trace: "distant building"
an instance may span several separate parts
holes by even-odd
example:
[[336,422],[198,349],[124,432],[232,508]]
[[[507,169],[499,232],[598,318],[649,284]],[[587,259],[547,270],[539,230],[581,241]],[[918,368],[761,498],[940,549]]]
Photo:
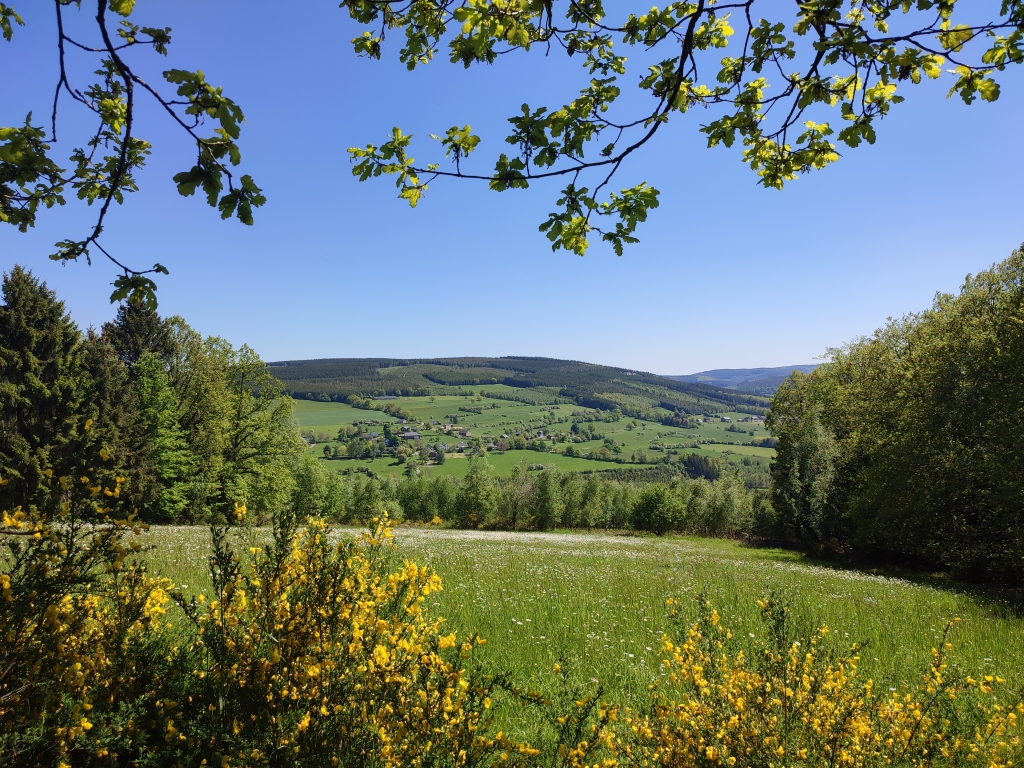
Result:
[[464,442],[461,442],[456,445],[456,450],[461,452],[465,450],[468,446],[468,444]]
[[725,423],[731,422],[731,417],[723,416],[722,415],[721,420],[723,422],[727,422]]
[[401,432],[401,438],[409,440],[417,440],[421,438],[420,433],[413,431]]

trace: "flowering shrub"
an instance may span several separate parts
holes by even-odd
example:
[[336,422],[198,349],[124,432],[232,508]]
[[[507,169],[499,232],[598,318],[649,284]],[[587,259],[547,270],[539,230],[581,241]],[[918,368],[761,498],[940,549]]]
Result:
[[[143,529],[130,517],[119,517],[123,479],[101,469],[109,457],[102,448],[97,465],[78,478],[49,476],[51,492],[35,507],[3,512],[0,586],[4,603],[0,625],[0,764],[22,766],[137,765],[266,765],[467,766],[524,761],[538,752],[491,731],[493,682],[467,673],[467,661],[485,640],[475,636],[460,642],[423,611],[424,599],[442,587],[437,575],[410,562],[390,570],[385,546],[392,535],[386,516],[359,540],[330,541],[326,523],[312,519],[301,529],[292,515],[277,516],[270,545],[241,557],[229,543],[231,526],[214,526],[211,562],[214,594],[186,600],[166,580],[151,578],[132,554],[143,549],[133,537]],[[165,616],[173,599],[183,610],[187,622],[170,623]],[[234,524],[244,521],[246,508],[236,505],[226,517]]]
[[476,636],[459,643],[454,634],[442,633],[442,620],[429,618],[422,607],[426,597],[442,587],[438,576],[408,561],[391,573],[384,566],[381,547],[391,536],[386,518],[374,520],[375,529],[358,540],[331,541],[325,523],[314,520],[301,529],[283,517],[278,519],[273,542],[265,551],[252,547],[249,567],[243,567],[220,534],[215,537],[213,560],[217,579],[211,600],[201,596],[182,605],[198,630],[195,641],[181,653],[190,671],[177,704],[166,712],[162,723],[178,757],[186,764],[274,765],[299,763],[307,765],[472,766],[520,748],[501,736],[485,737],[491,718],[491,688],[485,680],[468,677],[463,662],[484,640]]
[[615,764],[657,765],[684,768],[703,766],[773,767],[792,766],[951,766],[978,765],[995,768],[1013,765],[1022,753],[1018,722],[1024,711],[1020,700],[1002,704],[993,690],[1004,681],[993,676],[977,682],[949,665],[947,637],[955,622],[948,625],[923,682],[915,689],[878,694],[872,682],[858,677],[856,644],[847,655],[833,657],[822,649],[829,630],[823,627],[805,644],[791,637],[786,607],[773,597],[760,603],[771,639],[752,660],[735,647],[730,631],[722,627],[718,612],[710,608],[677,639],[663,638],[664,664],[669,680],[663,689],[653,689],[650,711],[613,713],[623,727],[595,723],[593,729]]
[[[141,529],[131,516],[120,516],[123,479],[107,468],[111,457],[101,447],[76,477],[44,471],[46,482],[32,505],[2,512],[0,571],[2,598],[0,625],[0,762],[12,765],[59,764],[84,750],[103,758],[148,737],[142,725],[157,705],[153,684],[164,655],[163,617],[169,598],[166,581],[150,578],[141,567],[126,560],[139,544],[132,539]],[[87,435],[92,424],[86,420],[81,431]]]

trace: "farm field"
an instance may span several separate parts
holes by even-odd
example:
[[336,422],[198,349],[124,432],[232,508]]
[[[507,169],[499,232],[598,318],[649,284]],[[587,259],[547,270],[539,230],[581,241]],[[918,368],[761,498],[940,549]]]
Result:
[[[407,558],[432,567],[442,577],[445,590],[428,598],[430,611],[446,618],[446,628],[462,635],[476,631],[489,640],[477,653],[487,667],[508,672],[517,684],[550,691],[556,684],[552,665],[562,663],[574,683],[603,685],[608,698],[639,705],[659,671],[660,636],[669,628],[664,601],[670,597],[678,599],[684,612],[692,610],[694,596],[703,594],[717,607],[741,644],[764,634],[756,601],[773,589],[782,592],[791,603],[799,626],[809,630],[826,623],[834,649],[846,650],[853,641],[868,642],[860,657],[863,675],[889,687],[917,682],[943,625],[954,616],[963,619],[952,635],[955,660],[970,674],[1002,674],[1012,686],[1024,684],[1024,617],[1019,603],[997,595],[978,594],[857,571],[823,567],[786,551],[749,548],[730,540],[573,533],[546,534],[474,532],[402,527],[396,529],[396,564]],[[152,569],[170,577],[188,595],[206,588],[209,532],[199,527],[153,527],[144,538],[157,547],[148,555]],[[526,715],[508,711],[504,716],[514,720]],[[262,539],[265,530],[248,534]]]
[[[517,430],[529,430],[531,436],[541,429],[547,434],[570,432],[572,414],[587,410],[573,404],[532,404],[492,398],[486,394],[502,396],[517,392],[516,388],[490,384],[464,396],[402,397],[391,401],[410,413],[419,424],[413,426],[428,443],[442,442],[454,446],[463,439],[443,432],[430,422],[448,423],[456,418],[458,427],[471,429],[472,437],[486,442]],[[690,429],[625,417],[616,422],[594,422],[594,427],[601,436],[614,440],[626,460],[642,450],[652,463],[665,454],[659,448],[741,461],[742,457],[767,462],[775,455],[771,448],[739,445],[769,436],[762,423],[738,422],[749,414],[731,412],[717,415],[732,418],[729,423],[714,419]],[[395,423],[399,420],[382,412],[355,408],[347,404],[296,399],[294,411],[299,428],[333,439],[339,430],[354,423],[370,420]],[[555,453],[528,451],[489,452],[488,460],[497,474],[507,475],[518,461],[539,465],[551,465],[564,470],[606,470],[618,467],[639,467],[636,463],[620,464],[563,455],[568,445],[582,452],[598,450],[604,442],[599,439],[577,444],[555,443]],[[337,471],[364,465],[375,473],[401,474],[405,467],[393,458],[357,459],[332,460],[326,464]],[[467,469],[454,458],[440,466],[429,465],[421,469],[424,473],[461,476]],[[314,455],[323,455],[323,441],[307,449]],[[460,407],[478,409],[480,413],[460,411]]]

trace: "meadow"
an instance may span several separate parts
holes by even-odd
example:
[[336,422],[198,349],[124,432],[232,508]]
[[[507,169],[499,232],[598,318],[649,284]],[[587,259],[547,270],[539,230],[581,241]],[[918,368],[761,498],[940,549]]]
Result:
[[[868,643],[861,655],[861,670],[878,684],[895,688],[919,681],[944,623],[957,616],[962,620],[953,633],[954,659],[969,675],[1001,674],[1013,685],[1024,685],[1024,614],[1019,603],[1006,594],[975,592],[939,582],[829,567],[788,551],[752,548],[730,540],[577,533],[531,534],[398,527],[393,557],[429,565],[443,578],[444,590],[427,598],[431,612],[446,618],[446,629],[462,636],[476,631],[489,640],[476,654],[487,669],[506,672],[519,685],[552,692],[558,685],[553,665],[561,664],[573,684],[591,688],[602,686],[608,698],[638,706],[645,698],[648,685],[662,673],[659,666],[661,636],[672,627],[665,608],[668,597],[679,601],[684,617],[695,612],[695,596],[703,595],[718,608],[742,647],[765,637],[757,600],[776,590],[791,604],[798,625],[807,632],[827,624],[834,650],[847,650],[853,641]],[[197,527],[153,527],[146,536],[151,568],[171,578],[188,595],[207,589],[208,531]],[[502,715],[524,727],[529,727],[527,711],[509,710]],[[259,541],[267,532],[253,529],[245,534]]]
[[[410,413],[419,424],[416,428],[428,443],[444,442],[453,446],[464,439],[439,431],[431,422],[449,423],[454,415],[458,420],[457,427],[472,429],[472,437],[486,441],[525,427],[548,432],[569,432],[571,414],[588,410],[573,404],[534,404],[494,398],[519,394],[515,388],[502,385],[486,385],[460,396],[402,397],[392,401]],[[769,436],[762,423],[738,422],[750,414],[730,412],[716,415],[732,418],[730,423],[712,419],[689,429],[626,417],[614,422],[597,422],[593,425],[599,433],[614,440],[627,460],[636,452],[644,450],[651,462],[664,455],[658,447],[734,461],[747,457],[767,463],[775,455],[773,449],[740,444]],[[381,412],[355,408],[347,404],[296,399],[294,403],[294,416],[300,429],[335,437],[340,428],[367,420],[398,422],[396,418]],[[541,465],[550,465],[561,470],[606,470],[625,465],[563,455],[568,444],[557,443],[553,454],[528,451],[489,452],[488,459],[496,474],[507,475],[518,461]],[[338,471],[364,465],[376,473],[402,474],[404,466],[393,459],[346,459],[328,462],[332,469]],[[457,461],[448,461],[444,465],[423,467],[422,471],[429,474],[464,475],[467,467]],[[594,451],[602,445],[601,439],[573,445],[577,450]],[[323,443],[309,447],[311,454],[322,455]],[[459,407],[479,409],[480,413],[459,411]],[[548,424],[560,417],[567,421]],[[742,431],[729,431],[730,426]]]

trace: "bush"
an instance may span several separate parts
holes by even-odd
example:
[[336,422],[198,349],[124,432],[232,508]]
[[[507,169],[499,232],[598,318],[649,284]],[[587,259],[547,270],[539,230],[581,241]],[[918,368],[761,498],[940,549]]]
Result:
[[932,663],[918,686],[881,692],[858,674],[858,645],[841,655],[825,651],[829,631],[826,626],[810,637],[794,636],[785,604],[773,596],[761,602],[768,638],[747,656],[711,606],[704,603],[699,618],[663,640],[667,681],[653,687],[650,711],[619,713],[623,728],[595,722],[612,756],[640,764],[694,768],[717,765],[756,768],[775,766],[850,766],[861,768],[888,766],[958,767],[966,765],[1011,766],[1022,754],[1018,723],[1024,709],[1019,697],[998,696],[999,677],[975,680],[950,666],[948,637],[956,622],[950,622],[933,653]]
[[383,550],[391,536],[386,517],[375,521],[372,533],[332,544],[326,524],[313,520],[301,529],[284,516],[276,521],[272,544],[244,565],[227,545],[224,531],[214,533],[215,591],[208,602],[201,597],[181,604],[199,631],[196,641],[181,651],[177,662],[189,671],[161,720],[178,733],[167,753],[187,765],[212,764],[285,765],[366,765],[399,766],[426,762],[432,765],[468,765],[496,752],[502,744],[483,737],[489,723],[489,686],[467,675],[464,661],[484,639],[474,638],[458,643],[454,634],[442,634],[442,619],[428,617],[423,607],[425,598],[441,587],[440,580],[427,569],[408,562],[394,570],[387,568]]
[[150,578],[130,554],[140,546],[132,537],[144,527],[122,511],[125,479],[113,470],[114,458],[94,442],[90,419],[77,426],[72,437],[79,448],[78,456],[66,457],[65,465],[74,472],[59,476],[43,462],[40,486],[26,489],[24,502],[2,512],[0,574],[3,605],[0,617],[0,756],[5,765],[56,765],[61,758],[138,750],[156,736],[140,725],[158,715],[169,646],[162,618],[169,600],[167,581]]
[[[245,519],[246,509],[236,505],[226,524],[212,527],[212,595],[185,600],[164,580],[150,578],[132,554],[142,548],[132,538],[142,527],[118,515],[124,478],[101,468],[77,477],[48,475],[35,505],[3,511],[0,634],[0,752],[4,765],[33,766],[110,765],[284,765],[465,766],[497,763],[499,754],[528,754],[532,751],[501,736],[489,737],[493,683],[467,673],[467,661],[483,638],[461,640],[441,632],[442,619],[427,617],[423,603],[442,584],[429,570],[410,563],[391,568],[387,550],[390,531],[386,517],[375,519],[373,531],[358,540],[333,541],[325,522],[311,520],[302,528],[291,513],[275,514],[270,545],[244,554],[230,546],[232,526]],[[186,624],[174,626],[163,618],[173,599],[185,613]],[[88,463],[101,466],[112,459],[104,452]]]

